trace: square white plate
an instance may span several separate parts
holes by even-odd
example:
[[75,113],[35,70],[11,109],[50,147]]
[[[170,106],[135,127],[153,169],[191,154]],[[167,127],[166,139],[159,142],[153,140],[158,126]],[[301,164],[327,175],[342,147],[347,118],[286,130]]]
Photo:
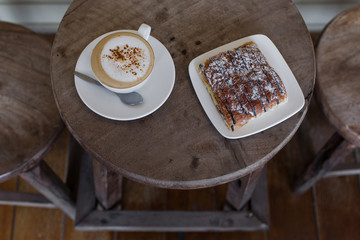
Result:
[[[300,110],[301,110],[305,102],[304,96],[300,87],[291,70],[279,51],[271,40],[267,36],[260,34],[245,37],[212,50],[201,55],[192,60],[189,65],[189,74],[195,91],[202,106],[213,125],[224,137],[231,139],[243,138],[265,130],[278,124],[292,116]],[[283,82],[287,91],[288,98],[288,102],[279,105],[258,117],[251,120],[245,125],[235,131],[232,131],[227,128],[223,119],[216,108],[206,88],[196,67],[207,59],[218,54],[218,53],[233,49],[249,41],[255,42],[269,63],[279,75]]]

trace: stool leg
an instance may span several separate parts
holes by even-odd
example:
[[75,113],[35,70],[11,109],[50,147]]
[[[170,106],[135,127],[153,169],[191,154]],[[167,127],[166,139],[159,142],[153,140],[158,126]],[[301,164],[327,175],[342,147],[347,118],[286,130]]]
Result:
[[98,200],[101,204],[106,210],[114,207],[116,204],[118,208],[122,208],[120,204],[122,196],[122,176],[116,172],[106,167],[95,160],[93,160],[93,167],[95,187],[95,193]]
[[70,195],[70,191],[66,185],[62,181],[44,161],[40,161],[38,165],[27,171],[19,175],[43,195],[51,201],[58,207],[68,216],[72,219],[75,219],[75,204]]
[[250,199],[258,181],[262,171],[263,167],[261,167],[250,174],[242,178],[237,180],[230,183],[229,183],[226,197],[227,203],[237,210],[241,209]]
[[303,193],[311,187],[326,174],[326,172],[331,170],[335,166],[355,148],[355,145],[348,142],[342,136],[337,133],[335,133],[328,141],[319,152],[315,158],[313,162],[310,163],[305,172],[295,183],[293,187],[293,191],[298,194]]

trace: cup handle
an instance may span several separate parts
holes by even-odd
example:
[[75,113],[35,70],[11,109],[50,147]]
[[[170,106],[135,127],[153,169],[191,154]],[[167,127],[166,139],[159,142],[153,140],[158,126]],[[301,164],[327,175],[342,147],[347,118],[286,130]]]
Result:
[[151,28],[149,25],[145,24],[141,24],[141,25],[138,30],[138,34],[146,40],[148,40],[149,36],[150,36]]

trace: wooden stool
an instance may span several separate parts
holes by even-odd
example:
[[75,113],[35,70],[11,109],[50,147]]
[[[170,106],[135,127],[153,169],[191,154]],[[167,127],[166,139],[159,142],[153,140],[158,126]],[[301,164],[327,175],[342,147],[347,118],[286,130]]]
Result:
[[[0,22],[0,147],[0,183],[16,176],[20,176],[61,209],[70,217],[74,219],[75,213],[75,205],[70,196],[70,192],[62,181],[42,159],[48,151],[63,128],[63,125],[52,94],[50,77],[49,73],[50,67],[50,54],[51,44],[24,27],[8,23]],[[0,203],[6,203],[18,205],[38,205],[49,203],[43,196],[37,194],[19,193],[0,191]]]
[[[214,7],[213,2],[204,0],[194,2],[170,0],[159,3],[155,0],[138,2],[105,0],[90,1],[74,0],[71,4],[58,29],[52,49],[51,76],[55,98],[64,121],[74,137],[90,156],[84,157],[81,166],[75,225],[76,230],[151,231],[201,231],[268,230],[269,220],[265,172],[266,164],[293,136],[303,120],[312,94],[315,74],[315,59],[311,39],[303,20],[294,4],[288,0],[255,1],[227,1]],[[277,126],[249,137],[235,140],[222,137],[211,124],[197,97],[189,77],[188,66],[190,61],[205,52],[238,39],[258,33],[265,34],[274,42],[292,70],[304,94],[305,106],[300,112]],[[80,98],[74,83],[74,70],[78,59],[84,48],[96,37],[117,29],[137,29],[143,22],[153,27],[151,35],[162,43],[172,56],[176,70],[176,81],[171,95],[164,105],[148,116],[134,121],[115,121],[101,117],[86,107]],[[207,208],[212,211],[179,211],[168,208],[164,203],[164,211],[136,211],[124,205],[122,211],[116,208],[121,196],[121,176],[148,185],[169,189],[187,189],[208,188],[230,182],[226,201],[232,206],[231,211],[221,211],[217,208]],[[159,71],[168,72],[158,63]]]
[[[301,177],[296,182],[293,189],[295,193],[302,193],[308,189],[324,176],[329,175],[328,171],[332,169],[356,147],[360,146],[360,57],[360,5],[338,15],[325,29],[319,39],[316,52],[318,70],[315,89],[317,98],[325,115],[337,131],[329,140],[320,151]],[[352,164],[340,164],[331,175],[336,176],[354,174],[360,174],[360,163]]]

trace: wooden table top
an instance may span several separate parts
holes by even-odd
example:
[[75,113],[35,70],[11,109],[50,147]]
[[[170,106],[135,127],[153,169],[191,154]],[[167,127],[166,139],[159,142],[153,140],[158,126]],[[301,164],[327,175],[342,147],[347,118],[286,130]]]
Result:
[[316,90],[319,97],[324,112],[330,121],[344,138],[360,147],[360,67],[360,5],[344,12],[338,16],[329,24],[319,40],[317,48],[317,60],[318,68]]
[[50,73],[50,60],[51,44],[33,32],[21,26],[4,22],[0,22],[0,136],[0,182],[7,180],[37,163],[47,151],[62,128],[63,125],[54,100],[51,88]]
[[[136,181],[160,187],[184,189],[208,187],[238,179],[261,167],[289,141],[299,126],[306,112],[313,90],[315,71],[315,60],[311,39],[303,20],[294,4],[289,0],[253,1],[223,1],[215,6],[213,1],[139,1],[135,4],[131,1],[116,1],[110,0],[94,1],[74,0],[60,24],[52,50],[52,77],[53,89],[60,112],[71,133],[90,154],[102,163],[117,170],[126,177]],[[224,139],[212,125],[201,106],[190,81],[187,64],[196,56],[229,42],[257,33],[265,34],[275,43],[295,75],[306,99],[305,107],[299,113],[277,126],[253,136],[237,140]],[[163,43],[172,55],[176,70],[176,81],[172,94],[165,104],[154,113],[140,120],[124,122],[106,119],[94,113],[84,105],[75,90],[73,72],[78,58],[83,49],[95,38],[107,32],[120,29],[137,29],[142,22],[152,26],[152,35]]]

